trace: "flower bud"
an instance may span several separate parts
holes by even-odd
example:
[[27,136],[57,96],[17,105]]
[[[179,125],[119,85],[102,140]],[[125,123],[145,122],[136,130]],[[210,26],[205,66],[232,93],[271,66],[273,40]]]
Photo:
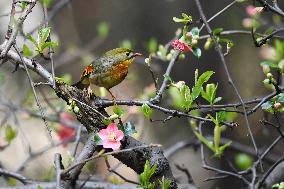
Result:
[[272,106],[276,109],[282,108],[281,107],[281,103],[277,102]]
[[269,80],[270,79],[274,77],[273,76],[271,73],[267,73],[266,76]]
[[212,39],[210,38],[209,37],[204,45],[204,49],[207,50],[211,48],[212,44]]
[[192,44],[193,46],[198,44],[198,40],[197,39],[193,39],[192,42]]
[[283,71],[284,73],[284,59],[282,59],[278,64],[278,66],[282,73]]
[[262,68],[264,74],[268,74],[270,71],[270,67],[267,65],[263,65]]

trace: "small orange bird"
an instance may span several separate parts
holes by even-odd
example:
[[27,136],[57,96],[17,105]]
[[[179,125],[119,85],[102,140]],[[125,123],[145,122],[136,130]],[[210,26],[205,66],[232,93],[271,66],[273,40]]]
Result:
[[129,65],[133,62],[134,58],[143,54],[139,53],[135,53],[131,50],[126,48],[115,48],[117,49],[110,50],[105,53],[99,58],[95,60],[88,66],[84,70],[81,76],[80,81],[72,85],[80,89],[88,88],[92,84],[102,87],[106,88],[110,94],[114,97],[110,91],[110,88],[114,87],[120,83],[124,80],[128,73],[128,69]]

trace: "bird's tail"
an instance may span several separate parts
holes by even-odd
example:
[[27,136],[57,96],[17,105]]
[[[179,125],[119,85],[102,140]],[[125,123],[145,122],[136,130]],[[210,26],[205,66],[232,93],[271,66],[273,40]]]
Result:
[[72,86],[82,90],[89,87],[89,84],[88,83],[84,83],[83,80],[81,80],[76,83],[72,85]]

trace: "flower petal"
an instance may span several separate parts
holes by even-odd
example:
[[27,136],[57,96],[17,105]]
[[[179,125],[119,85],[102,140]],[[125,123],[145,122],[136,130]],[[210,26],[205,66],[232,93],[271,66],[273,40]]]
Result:
[[123,139],[124,137],[124,133],[120,130],[119,130],[115,132],[116,137],[116,141],[119,141]]
[[112,123],[108,125],[107,130],[110,132],[114,132],[118,130],[118,128],[116,124],[114,123]]
[[98,134],[101,139],[103,140],[107,140],[109,137],[109,133],[107,129],[101,129]]
[[114,150],[118,150],[120,148],[121,144],[119,141],[104,141],[103,146],[103,148],[110,148]]

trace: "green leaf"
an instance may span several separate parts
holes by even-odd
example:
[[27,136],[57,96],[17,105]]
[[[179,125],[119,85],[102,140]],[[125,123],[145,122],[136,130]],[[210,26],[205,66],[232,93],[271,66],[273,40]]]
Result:
[[223,99],[221,98],[223,97],[218,97],[214,99],[213,104],[215,104]]
[[155,165],[151,167],[149,162],[147,159],[146,162],[144,166],[144,170],[140,175],[139,179],[140,181],[139,186],[146,189],[154,189],[156,187],[157,183],[158,182],[150,182],[150,180],[152,176],[155,172],[157,167],[157,164],[155,164]]
[[194,132],[198,139],[210,149],[214,152],[215,152],[215,149],[211,141],[208,140],[203,136],[199,133],[195,131]]
[[184,102],[183,104],[184,100],[184,99],[179,90],[175,87],[170,87],[168,91],[167,91],[171,97],[172,101],[171,99],[172,103],[171,103],[174,108],[181,110],[183,108]]
[[262,66],[269,66],[269,67],[278,69],[278,65],[270,61],[264,61],[259,64]]
[[68,73],[64,74],[61,78],[61,80],[67,84],[71,85],[72,83],[72,75]]
[[124,39],[124,40],[120,42],[120,47],[125,48],[132,49],[132,45],[133,46],[130,40],[126,39]]
[[253,163],[253,158],[251,156],[244,153],[240,153],[236,155],[235,158],[235,162],[238,168],[238,169],[243,170],[245,170],[251,167]]
[[236,0],[236,2],[241,3],[248,1],[246,0]]
[[272,107],[272,103],[269,101],[266,102],[261,105],[262,109],[267,110]]
[[173,21],[179,23],[186,21],[185,20],[180,18],[174,17],[173,16]]
[[221,34],[222,31],[223,33],[223,28],[215,28],[213,31],[213,35],[217,35],[217,36]]
[[184,23],[186,25],[190,22],[192,22],[192,17],[184,13],[182,13],[182,17],[184,18],[181,18],[173,17],[173,21],[179,23]]
[[125,125],[124,129],[125,133],[124,131],[125,136],[130,136],[135,133],[137,133],[137,132],[133,123],[129,122],[128,121]]
[[199,48],[195,48],[191,49],[193,50],[194,57],[195,56],[198,58],[200,58],[202,53],[201,49]]
[[159,179],[159,184],[161,188],[162,189],[169,189],[170,185],[172,181],[167,179],[165,179],[164,175],[160,181]]
[[48,47],[53,48],[58,46],[59,45],[57,41],[50,41],[46,42],[42,44],[41,45],[41,51],[42,51],[46,48]]
[[274,31],[274,27],[269,27],[264,33],[265,35],[269,35]]
[[224,111],[219,111],[221,112],[217,112],[216,115],[216,120],[220,123],[225,121],[226,116],[226,112]]
[[148,43],[147,45],[147,49],[149,53],[155,53],[157,51],[158,47],[158,43],[156,39],[155,38],[151,38]]
[[23,10],[27,8],[28,4],[27,2],[21,2],[20,5],[21,9],[23,9]]
[[17,184],[17,180],[15,178],[9,177],[7,180],[7,185],[11,187],[14,186],[18,185]]
[[45,27],[47,28],[43,28],[39,30],[38,34],[40,38],[40,43],[41,45],[46,42],[46,41],[50,34],[51,28],[49,27]]
[[110,119],[105,118],[107,119],[103,119],[103,121],[102,121],[105,126],[106,124],[106,126],[112,123],[112,120]]
[[125,110],[120,107],[117,105],[115,105],[113,109],[113,112],[119,116],[120,117],[124,115],[125,114]]
[[173,82],[170,76],[165,74],[163,75],[165,79],[169,81],[171,84]]
[[102,139],[101,139],[98,134],[97,132],[94,136],[93,140],[95,141],[96,145],[102,145],[103,143]]
[[36,47],[37,49],[38,47],[37,41],[34,39],[34,37],[29,34],[26,34],[26,38],[33,43]]
[[149,119],[151,118],[153,111],[149,106],[148,104],[144,103],[142,106],[142,112],[143,112],[145,117]]
[[102,39],[108,38],[107,37],[109,34],[109,28],[110,28],[109,24],[105,22],[102,22],[98,24],[97,30],[98,36]]
[[214,155],[219,158],[223,155],[224,150],[230,146],[232,142],[230,140],[229,142],[219,147],[218,151],[219,152],[214,154]]
[[53,0],[40,0],[40,2],[43,6],[48,7],[50,7],[51,3],[52,5]]
[[198,78],[196,83],[192,90],[192,96],[191,94],[193,101],[198,97],[202,90],[203,89],[202,86],[205,82],[207,82],[214,73],[213,71],[207,71],[205,72]]
[[11,126],[7,125],[9,126],[6,126],[5,131],[5,140],[9,143],[11,143],[14,138],[15,140],[15,138],[17,135],[16,129],[15,131]]
[[33,55],[33,51],[25,44],[23,46],[23,53],[24,57],[31,57]]

